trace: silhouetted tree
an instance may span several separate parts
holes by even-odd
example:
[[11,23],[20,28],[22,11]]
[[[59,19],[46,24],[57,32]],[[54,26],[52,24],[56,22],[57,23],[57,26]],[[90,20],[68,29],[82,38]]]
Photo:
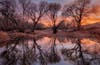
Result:
[[18,0],[20,5],[20,9],[22,22],[23,22],[27,23],[26,25],[21,24],[22,27],[20,27],[24,29],[24,30],[22,30],[20,31],[25,32],[25,29],[27,29],[28,29],[28,26],[27,26],[28,22],[29,18],[27,15],[26,12],[27,14],[26,10],[27,12],[27,9],[31,3],[31,0]]
[[[17,24],[16,17],[16,1],[14,0],[4,0],[0,2],[1,5],[0,12],[4,18],[4,21],[2,22],[5,22],[4,27],[5,27],[4,30],[11,30],[8,28],[16,29]],[[12,26],[12,27],[11,28],[11,26]]]
[[76,22],[77,26],[77,30],[80,30],[81,26],[81,23],[83,19],[83,17],[88,15],[90,7],[89,9],[89,6],[90,0],[75,0],[73,4],[69,5],[65,5],[64,7],[64,11],[63,11],[62,15],[69,17],[72,17],[74,22]]
[[58,23],[56,23],[57,21],[58,15],[59,17],[58,12],[60,11],[61,7],[61,5],[57,3],[50,3],[49,5],[49,9],[48,13],[47,13],[52,22],[52,29],[54,34],[58,33],[57,32],[57,27],[59,26],[55,25]]
[[27,8],[26,13],[26,15],[32,20],[33,26],[33,33],[35,29],[37,24],[38,24],[41,19],[46,13],[48,10],[48,3],[44,1],[42,1],[39,3],[38,4],[34,3],[31,2]]

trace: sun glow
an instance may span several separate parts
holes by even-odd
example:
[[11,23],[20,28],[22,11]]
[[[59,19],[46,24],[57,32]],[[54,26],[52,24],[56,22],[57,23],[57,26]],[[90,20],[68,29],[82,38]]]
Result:
[[[100,5],[93,5],[93,8],[90,9],[90,13],[89,16],[84,17],[81,23],[81,25],[87,25],[91,24],[100,23]],[[57,22],[60,22],[61,20],[65,20],[66,23],[71,22],[73,22],[71,18],[69,17],[66,18],[62,17],[58,17]],[[43,23],[47,26],[53,23],[50,22],[50,20],[47,20],[46,19],[42,21],[44,21],[46,20],[46,21],[46,22]]]
[[86,25],[90,24],[99,23],[100,22],[100,18],[98,18],[94,16],[90,16],[86,18],[82,21],[82,25]]

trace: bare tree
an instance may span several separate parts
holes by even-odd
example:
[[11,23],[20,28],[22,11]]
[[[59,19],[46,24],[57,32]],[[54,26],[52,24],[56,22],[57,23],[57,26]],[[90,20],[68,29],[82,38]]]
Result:
[[69,17],[72,17],[74,22],[76,22],[77,28],[77,30],[80,30],[81,26],[81,22],[82,22],[84,16],[87,16],[89,12],[89,7],[88,9],[90,1],[91,0],[75,0],[73,4],[69,5],[65,5],[64,7],[64,11],[63,11],[62,15]]
[[[24,22],[28,24],[29,17],[27,16],[26,11],[27,11],[27,9],[31,3],[31,0],[18,0],[19,1],[20,7],[19,8],[20,8],[20,13],[21,13],[21,20],[22,20],[22,22]],[[20,30],[21,32],[26,32],[26,30],[29,28],[27,25],[24,25],[24,24],[20,24],[22,29]],[[22,30],[23,29],[23,30]]]
[[48,3],[44,1],[41,1],[41,2],[37,4],[35,3],[30,3],[30,4],[27,8],[26,13],[28,17],[32,20],[33,26],[33,33],[35,29],[37,24],[38,24],[41,19],[46,13],[48,10]]
[[9,27],[11,26],[12,23],[13,27],[10,27],[16,29],[17,23],[16,18],[15,14],[16,16],[16,1],[14,0],[4,0],[0,2],[0,3],[2,7],[0,8],[0,12],[4,18],[5,22],[4,27],[6,28],[7,25],[9,31]]
[[48,13],[47,13],[52,22],[52,26],[53,24],[52,29],[54,34],[58,33],[57,32],[57,28],[58,26],[56,24],[58,16],[58,12],[60,11],[61,7],[61,5],[57,3],[50,3],[49,5],[49,9]]

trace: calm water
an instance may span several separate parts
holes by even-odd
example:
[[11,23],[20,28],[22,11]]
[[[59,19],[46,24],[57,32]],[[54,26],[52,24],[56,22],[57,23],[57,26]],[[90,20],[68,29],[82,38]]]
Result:
[[26,38],[17,38],[13,40],[9,41],[8,41],[2,45],[0,47],[0,65],[100,65],[100,44],[99,40],[98,40],[94,38],[80,38],[82,39],[67,37],[61,37],[51,36],[53,37],[49,37],[33,38],[32,39]]

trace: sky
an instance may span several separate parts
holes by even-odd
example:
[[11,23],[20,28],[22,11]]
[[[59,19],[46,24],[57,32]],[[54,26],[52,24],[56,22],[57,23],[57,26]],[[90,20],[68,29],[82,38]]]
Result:
[[[92,6],[96,5],[95,6],[94,8],[96,9],[96,14],[92,16],[92,15],[87,19],[84,21],[86,22],[82,24],[87,24],[91,23],[91,24],[96,22],[100,22],[100,3],[99,5],[100,1],[100,0],[91,0],[91,5],[92,3],[91,7]],[[56,2],[57,3],[61,3],[62,5],[67,4],[69,4],[73,1],[75,0],[31,0],[34,2],[40,3],[38,2],[42,1],[46,1],[50,3],[52,2],[52,3]],[[95,11],[95,10],[94,9],[94,11]]]
[[[55,2],[63,4],[69,3],[75,0],[43,0],[42,1]],[[99,6],[100,0],[91,0],[93,4],[98,4]],[[40,2],[41,0],[33,0],[33,2]]]

